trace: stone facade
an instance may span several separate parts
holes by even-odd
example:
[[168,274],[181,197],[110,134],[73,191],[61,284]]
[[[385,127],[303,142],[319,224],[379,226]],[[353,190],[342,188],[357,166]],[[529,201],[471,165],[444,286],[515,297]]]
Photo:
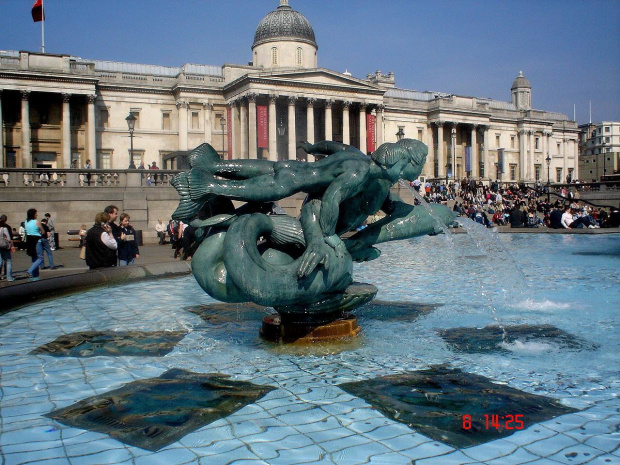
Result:
[[620,166],[620,122],[603,121],[597,124],[587,124],[579,126],[580,131],[579,140],[579,172],[583,180],[588,181],[600,181],[602,176],[607,176],[618,174]]
[[550,159],[550,172],[563,179],[578,176],[578,127],[567,115],[532,109],[531,85],[520,72],[511,88],[512,102],[412,90],[396,88],[394,75],[377,72],[363,79],[318,67],[317,46],[310,23],[283,0],[279,7],[260,22],[252,48],[252,64],[214,66],[191,64],[171,67],[81,59],[77,57],[26,52],[0,52],[0,89],[1,167],[35,168],[39,167],[68,168],[75,162],[81,169],[89,158],[96,169],[123,169],[130,165],[130,139],[125,117],[132,113],[137,119],[133,140],[133,162],[173,169],[177,167],[173,152],[187,150],[207,141],[225,158],[263,158],[273,160],[308,159],[296,146],[301,141],[337,140],[357,147],[364,152],[402,136],[422,140],[430,147],[423,178],[446,180],[468,176],[489,180],[546,182],[546,159]]

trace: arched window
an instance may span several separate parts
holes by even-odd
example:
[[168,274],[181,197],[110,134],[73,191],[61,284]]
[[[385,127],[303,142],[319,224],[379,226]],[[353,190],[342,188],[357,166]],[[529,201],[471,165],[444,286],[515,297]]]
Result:
[[303,54],[302,48],[300,47],[297,48],[296,58],[297,66],[302,66]]
[[277,66],[278,64],[278,54],[277,47],[272,47],[271,52],[272,50],[272,65]]

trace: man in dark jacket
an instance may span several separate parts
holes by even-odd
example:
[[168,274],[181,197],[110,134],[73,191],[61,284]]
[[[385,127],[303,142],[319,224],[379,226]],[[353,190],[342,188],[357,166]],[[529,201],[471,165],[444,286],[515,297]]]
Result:
[[116,252],[118,245],[117,241],[113,236],[112,229],[108,223],[109,219],[109,215],[104,212],[96,214],[95,223],[91,229],[89,229],[86,235],[86,243],[85,260],[90,269],[106,267],[116,266],[117,260]]
[[525,216],[523,210],[516,204],[514,208],[510,214],[510,218],[511,228],[521,228],[525,227]]

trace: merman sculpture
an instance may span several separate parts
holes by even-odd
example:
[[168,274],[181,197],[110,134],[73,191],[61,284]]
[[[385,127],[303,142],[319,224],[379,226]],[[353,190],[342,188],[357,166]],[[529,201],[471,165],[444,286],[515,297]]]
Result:
[[[200,244],[193,256],[192,271],[198,283],[209,295],[223,302],[250,302],[275,308],[283,318],[326,322],[372,299],[378,290],[373,286],[352,286],[352,262],[376,259],[381,254],[374,244],[441,232],[443,227],[435,218],[450,226],[454,220],[453,211],[442,205],[432,205],[433,216],[427,209],[407,204],[389,190],[401,178],[412,181],[420,175],[428,151],[426,145],[417,140],[403,139],[395,143],[384,143],[369,157],[353,147],[341,143],[326,141],[315,144],[304,143],[300,145],[307,153],[325,157],[316,162],[252,160],[222,160],[212,147],[205,143],[193,150],[190,156],[191,170],[177,174],[172,181],[182,200],[172,217],[197,227],[196,239]],[[274,202],[300,192],[307,194],[299,219],[286,215],[270,215]],[[386,216],[343,240],[340,235],[355,230],[381,209]],[[247,202],[238,208],[234,207],[232,200]]]

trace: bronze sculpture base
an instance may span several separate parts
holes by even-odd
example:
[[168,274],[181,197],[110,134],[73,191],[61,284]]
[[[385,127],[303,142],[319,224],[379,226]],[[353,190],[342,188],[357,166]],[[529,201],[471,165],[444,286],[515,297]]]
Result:
[[273,342],[279,342],[301,344],[309,344],[319,342],[323,342],[343,340],[355,338],[361,330],[357,323],[357,317],[349,313],[343,313],[341,317],[325,324],[315,324],[295,322],[283,322],[280,315],[269,315],[263,318],[262,326],[260,334],[263,339]]

